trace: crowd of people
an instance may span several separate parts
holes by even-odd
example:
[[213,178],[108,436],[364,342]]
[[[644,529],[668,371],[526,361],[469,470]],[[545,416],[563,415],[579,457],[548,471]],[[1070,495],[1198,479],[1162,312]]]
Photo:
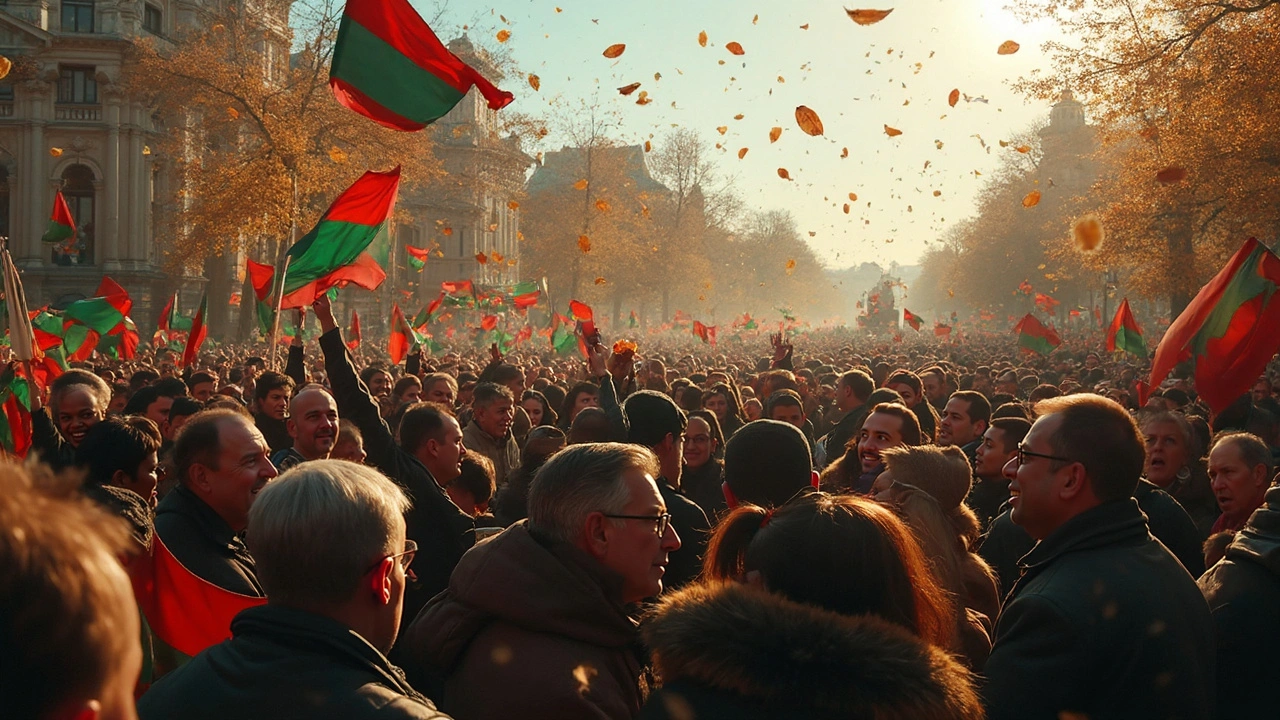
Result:
[[[0,715],[17,718],[611,718],[1270,718],[1270,650],[1280,639],[1280,489],[1271,488],[1280,438],[1280,405],[1269,376],[1224,412],[1210,413],[1186,379],[1174,378],[1137,406],[1140,367],[1097,353],[1082,339],[1042,359],[991,339],[956,345],[910,345],[815,332],[794,344],[781,333],[710,352],[584,339],[585,358],[534,352],[411,353],[401,367],[347,344],[323,295],[312,308],[322,333],[312,344],[295,337],[281,373],[251,349],[227,344],[180,370],[163,352],[145,352],[132,362],[85,363],[33,393],[30,457],[0,466]],[[190,655],[166,642],[143,610],[135,567],[163,549],[194,577],[245,603],[218,641]]]

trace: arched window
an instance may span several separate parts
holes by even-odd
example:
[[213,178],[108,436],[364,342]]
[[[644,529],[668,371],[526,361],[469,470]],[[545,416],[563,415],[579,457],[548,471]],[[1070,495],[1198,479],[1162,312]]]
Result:
[[95,192],[93,171],[85,165],[76,164],[68,167],[62,174],[63,184],[62,191],[76,225],[76,235],[63,243],[59,243],[52,248],[52,262],[57,265],[90,265],[94,264],[95,232]]

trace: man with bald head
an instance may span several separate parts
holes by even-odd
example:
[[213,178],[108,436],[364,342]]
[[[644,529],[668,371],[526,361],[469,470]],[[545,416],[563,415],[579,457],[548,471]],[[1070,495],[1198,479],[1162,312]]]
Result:
[[293,441],[293,446],[276,452],[271,461],[281,472],[303,462],[314,460],[328,459],[336,441],[339,424],[339,419],[336,401],[325,389],[315,386],[307,386],[297,393],[290,402],[289,417],[286,422],[288,432]]

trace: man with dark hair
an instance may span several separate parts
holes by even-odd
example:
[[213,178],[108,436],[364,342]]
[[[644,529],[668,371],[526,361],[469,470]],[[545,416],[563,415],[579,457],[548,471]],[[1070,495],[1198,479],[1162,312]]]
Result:
[[490,382],[479,382],[474,391],[472,401],[473,416],[463,432],[463,442],[470,451],[485,456],[493,464],[495,476],[505,481],[507,475],[520,464],[519,447],[512,433],[512,425],[514,417],[515,398],[506,386]]
[[953,445],[959,446],[973,465],[976,451],[989,425],[991,408],[988,399],[981,394],[973,391],[957,391],[946,401],[938,429],[937,443],[942,446]]
[[842,456],[847,445],[867,415],[867,400],[875,388],[871,377],[861,370],[850,370],[839,377],[836,387],[836,395],[835,402],[837,410],[844,413],[840,420],[822,440],[825,458],[829,462]]
[[809,445],[803,434],[791,424],[763,419],[744,424],[726,443],[724,462],[724,492],[730,509],[745,502],[768,508],[778,507],[802,492],[810,491],[816,486],[817,473],[813,471]]
[[1001,508],[1009,498],[1009,480],[1004,477],[1003,467],[1016,455],[1018,446],[1032,426],[1029,422],[1020,418],[1000,418],[993,420],[983,435],[975,453],[974,466],[975,482],[965,502],[976,514],[984,531],[995,517],[1001,512]]
[[293,442],[286,423],[289,400],[294,388],[294,381],[286,375],[273,371],[263,371],[255,381],[253,413],[255,424],[266,439],[273,454],[292,446]]
[[935,365],[924,370],[919,375],[924,388],[924,392],[930,403],[938,413],[942,413],[948,400],[958,389],[950,374],[941,367]]
[[1025,571],[1010,592],[998,622],[994,645],[985,668],[988,715],[993,720],[1012,718],[1057,718],[1068,714],[1090,717],[1213,717],[1214,707],[1214,637],[1208,606],[1185,567],[1148,532],[1147,519],[1132,498],[1144,466],[1144,442],[1135,421],[1121,405],[1100,396],[1080,394],[1045,400],[1036,406],[1038,418],[1005,471],[1011,479],[1012,519],[1040,542],[1020,562]]
[[804,431],[806,418],[803,403],[798,393],[793,390],[776,390],[768,399],[765,409],[765,418],[789,423]]
[[287,428],[293,441],[292,446],[274,454],[272,460],[278,470],[283,471],[303,462],[329,458],[337,437],[339,417],[336,402],[326,390],[316,387],[308,387],[296,394],[291,401]]
[[174,449],[174,471],[180,483],[160,502],[156,512],[155,527],[158,535],[175,558],[194,574],[220,587],[244,595],[263,596],[257,580],[253,560],[240,537],[247,526],[249,509],[258,493],[278,473],[269,460],[269,450],[260,432],[242,415],[234,411],[218,409],[205,411],[192,417],[177,436]]
[[170,407],[165,423],[160,426],[166,445],[171,445],[173,439],[189,417],[194,415],[204,409],[204,405],[192,397],[176,397]]
[[[404,607],[406,618],[412,619],[429,599],[448,585],[449,576],[461,557],[474,543],[474,520],[450,501],[442,486],[457,476],[463,454],[462,434],[455,421],[442,406],[424,402],[413,405],[404,413],[399,430],[400,445],[381,415],[379,403],[358,376],[335,319],[327,296],[321,295],[312,306],[322,332],[319,342],[324,356],[325,367],[342,419],[352,421],[362,434],[368,463],[378,468],[408,491],[414,505],[406,514],[407,537],[417,543],[421,553],[416,568],[418,582],[407,590]],[[446,476],[434,476],[443,467],[451,472]],[[435,433],[423,429],[427,425],[434,427]]]
[[474,453],[463,457],[460,474],[446,485],[445,489],[451,500],[465,513],[473,517],[478,517],[487,513],[496,490],[496,483],[492,464],[485,456]]
[[914,373],[904,369],[900,369],[893,372],[883,386],[897,391],[902,397],[904,405],[915,414],[922,434],[930,443],[935,439],[939,420],[937,413],[929,403],[924,393],[922,380]]
[[[519,403],[526,389],[525,375],[518,366],[503,362],[498,354],[495,362],[490,364],[481,374],[480,380],[492,382],[507,387],[510,391],[515,402],[511,432],[516,441],[518,447],[523,444],[525,438],[532,425],[528,415]],[[503,476],[498,477],[503,480]]]
[[108,485],[132,491],[154,508],[157,502],[158,466],[157,453],[160,447],[160,433],[150,421],[142,417],[136,420],[148,423],[152,432],[146,432],[130,422],[109,417],[91,427],[76,450],[76,464],[86,470],[85,485]]
[[149,368],[144,368],[136,371],[130,376],[128,383],[130,392],[133,393],[159,379],[160,375],[153,369]]
[[[185,384],[175,378],[167,378],[154,384],[143,387],[134,392],[123,410],[123,414],[144,416],[156,423],[158,427],[163,427],[168,418],[168,414],[175,398],[187,396]],[[166,380],[176,381],[176,385],[172,382],[166,382]]]
[[207,371],[194,372],[190,377],[186,379],[186,383],[190,396],[201,402],[206,402],[215,394],[217,385],[217,377]]
[[[885,468],[881,452],[892,447],[921,445],[924,440],[917,415],[902,403],[890,402],[875,405],[863,424],[858,437],[858,457],[861,473],[851,491],[860,494],[869,493],[875,480]],[[853,477],[852,468],[847,473]]]

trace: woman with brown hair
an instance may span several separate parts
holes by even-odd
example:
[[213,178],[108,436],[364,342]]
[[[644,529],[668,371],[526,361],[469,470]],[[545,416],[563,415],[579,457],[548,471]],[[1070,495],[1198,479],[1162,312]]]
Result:
[[664,597],[650,614],[642,630],[664,687],[652,695],[641,716],[647,718],[704,717],[767,718],[779,717],[976,718],[983,716],[970,673],[947,652],[955,648],[956,631],[951,604],[907,526],[887,508],[865,498],[810,492],[772,511],[750,505],[739,506],[722,520],[709,542],[702,583]]
[[715,414],[725,440],[731,437],[744,423],[745,414],[742,407],[742,403],[735,388],[728,383],[718,382],[710,387],[702,397],[702,407]]

